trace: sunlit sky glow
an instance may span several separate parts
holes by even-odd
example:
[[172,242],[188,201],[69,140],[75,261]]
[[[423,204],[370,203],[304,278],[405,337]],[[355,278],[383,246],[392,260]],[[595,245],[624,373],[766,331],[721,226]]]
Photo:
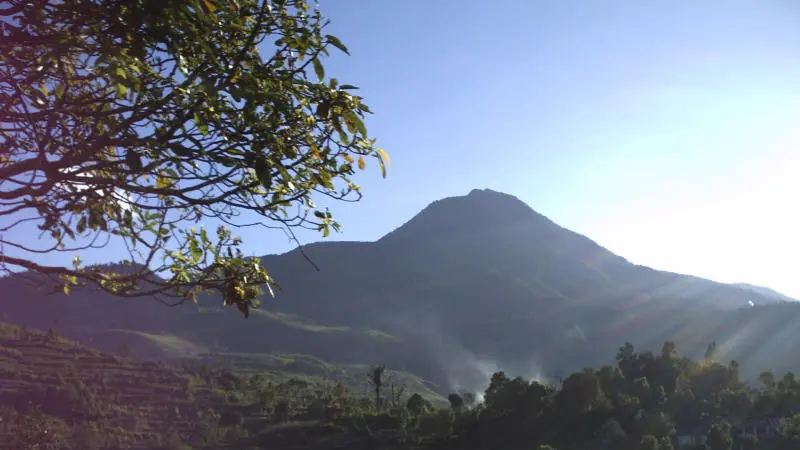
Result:
[[[597,0],[485,1],[470,0],[410,1],[321,1],[323,10],[333,21],[330,31],[346,43],[354,56],[332,58],[327,73],[358,86],[375,113],[367,125],[393,159],[388,179],[381,180],[376,169],[360,179],[366,196],[360,204],[337,206],[334,210],[344,227],[337,239],[374,240],[403,223],[433,200],[485,187],[514,194],[541,213],[638,264],[730,282],[742,281],[766,286],[800,298],[800,126],[800,2],[761,0],[671,0],[666,2]],[[242,234],[255,254],[285,251],[292,247],[283,234],[250,229]],[[108,260],[113,251],[94,253],[83,260]],[[315,234],[303,234],[303,240],[317,239]]]

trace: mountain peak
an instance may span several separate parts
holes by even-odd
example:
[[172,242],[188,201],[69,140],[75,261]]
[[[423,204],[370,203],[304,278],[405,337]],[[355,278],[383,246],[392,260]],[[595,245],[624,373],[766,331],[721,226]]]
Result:
[[514,201],[519,203],[527,209],[531,209],[530,207],[515,196],[510,194],[486,188],[481,189],[477,188],[471,190],[468,194],[461,196],[448,197],[440,200],[443,201],[450,199],[465,198],[473,200],[479,200],[510,201]]
[[496,195],[513,197],[512,195],[487,188],[482,189],[476,188],[470,191],[466,196],[470,196],[487,195]]
[[533,225],[537,224],[549,227],[559,227],[547,218],[539,214],[521,200],[513,195],[485,188],[487,189],[473,189],[466,195],[450,197],[434,201],[405,224],[383,237],[381,241],[396,240],[401,236],[405,239],[418,239],[424,236],[433,237],[444,234],[450,234],[466,230],[482,229],[508,225],[510,223],[526,222]]

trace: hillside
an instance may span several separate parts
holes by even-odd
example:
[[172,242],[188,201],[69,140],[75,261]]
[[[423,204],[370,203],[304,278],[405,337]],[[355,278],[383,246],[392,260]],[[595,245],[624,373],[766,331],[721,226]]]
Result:
[[[236,404],[222,401],[225,396],[192,374],[154,362],[102,353],[49,333],[0,323],[0,403],[4,406],[1,415],[4,426],[0,430],[0,442],[17,442],[19,449],[33,444],[16,441],[24,437],[33,441],[45,437],[36,435],[48,430],[48,442],[61,448],[94,448],[98,445],[120,448],[138,443],[160,443],[175,435],[182,435],[189,442],[205,439],[212,422],[211,417],[229,407],[236,408]],[[31,422],[28,429],[22,430],[25,421]],[[31,402],[39,408],[31,410],[28,406]],[[81,426],[73,426],[76,420]]]
[[670,449],[724,449],[795,449],[800,439],[800,383],[792,373],[764,371],[757,388],[741,382],[740,363],[722,363],[713,351],[697,361],[684,357],[672,343],[664,342],[659,352],[639,351],[628,343],[620,346],[614,363],[565,375],[555,383],[509,376],[501,371],[491,373],[479,398],[465,393],[449,395],[447,404],[434,405],[417,396],[395,391],[390,382],[383,389],[384,406],[377,409],[371,399],[359,395],[340,384],[313,377],[283,377],[279,373],[255,372],[249,374],[197,364],[174,367],[129,356],[105,354],[57,336],[53,329],[47,333],[0,323],[0,448],[19,450],[47,449],[70,450],[221,450],[225,449],[316,450],[455,450],[496,448],[553,450]]
[[[630,341],[650,349],[669,339],[676,339],[689,356],[703,352],[710,341],[733,335],[727,317],[749,317],[753,312],[737,311],[753,302],[766,309],[781,302],[777,299],[745,288],[634,265],[586,237],[561,227],[512,196],[488,190],[474,190],[467,195],[435,201],[404,225],[375,242],[332,242],[311,244],[304,251],[321,270],[317,272],[298,251],[264,257],[265,264],[283,287],[277,300],[265,299],[264,308],[247,320],[229,311],[218,311],[218,299],[206,299],[199,309],[184,305],[170,309],[151,301],[110,299],[97,293],[74,292],[68,300],[60,296],[41,297],[12,279],[0,280],[5,299],[1,310],[13,322],[46,328],[57,320],[65,335],[75,336],[99,346],[119,346],[120,339],[134,341],[138,352],[151,356],[174,357],[176,352],[206,352],[259,355],[279,353],[307,354],[333,364],[357,365],[380,363],[424,377],[442,394],[453,388],[479,389],[495,367],[523,375],[544,376],[607,362],[622,341]],[[763,334],[775,332],[755,321],[749,334],[727,344],[732,354],[762,340]],[[712,318],[717,328],[706,327],[705,318]]]
[[761,286],[754,285],[747,283],[734,283],[733,285],[741,288],[748,289],[752,291],[760,294],[767,297],[772,297],[781,301],[799,301],[794,298],[781,293],[769,288]]
[[[54,328],[46,332],[0,322],[0,449],[52,449],[60,450],[131,449],[154,450],[248,448],[257,440],[272,448],[290,448],[309,443],[321,448],[353,447],[374,449],[374,442],[392,438],[373,425],[377,432],[365,436],[348,432],[350,422],[377,420],[364,383],[368,367],[335,367],[303,355],[278,355],[257,359],[250,355],[225,354],[222,360],[207,354],[204,360],[184,360],[180,366],[129,356],[131,349],[124,345],[116,354],[105,353],[58,336]],[[446,401],[414,383],[413,377],[400,373],[387,372],[384,379],[386,401],[395,406],[417,392],[430,399],[429,405],[447,406]],[[309,373],[305,376],[291,376],[286,365],[295,365],[290,371]],[[396,399],[388,397],[401,387]]]

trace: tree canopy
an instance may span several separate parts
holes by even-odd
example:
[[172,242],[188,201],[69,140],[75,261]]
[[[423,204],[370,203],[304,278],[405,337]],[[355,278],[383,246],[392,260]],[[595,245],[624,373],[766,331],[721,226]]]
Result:
[[[221,292],[226,305],[235,305],[246,316],[257,303],[264,285],[271,292],[276,285],[258,259],[245,256],[234,228],[254,225],[282,228],[292,235],[297,227],[319,230],[325,236],[339,227],[329,210],[316,207],[314,200],[325,197],[356,202],[362,194],[351,176],[366,168],[366,159],[375,157],[384,175],[388,157],[368,134],[363,120],[370,111],[352,86],[326,76],[323,60],[331,51],[348,52],[342,41],[324,32],[327,22],[318,9],[301,0],[53,0],[34,2],[13,0],[0,8],[0,237],[2,270],[7,273],[24,271],[45,274],[58,281],[60,288],[91,285],[118,296],[154,296],[164,301],[195,300],[201,291]],[[71,267],[36,263],[41,253],[72,252],[104,245],[114,240],[124,242],[130,253],[125,270],[83,266],[78,256]],[[48,237],[43,247],[11,238],[19,229],[35,227]],[[219,225],[216,232],[204,229],[203,222]]]

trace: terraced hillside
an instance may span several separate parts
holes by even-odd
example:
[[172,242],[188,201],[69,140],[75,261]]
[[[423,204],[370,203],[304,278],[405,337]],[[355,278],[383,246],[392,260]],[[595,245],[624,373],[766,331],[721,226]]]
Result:
[[[162,444],[168,440],[179,436],[187,442],[197,442],[205,440],[218,410],[238,405],[224,405],[218,393],[211,385],[185,371],[171,368],[155,362],[106,354],[58,337],[52,332],[46,333],[4,324],[0,329],[0,399],[4,428],[0,429],[0,442],[14,442],[20,438],[19,427],[9,426],[41,413],[50,438],[68,447],[95,444],[123,448],[129,446]],[[37,439],[35,430],[28,430],[32,441]],[[40,411],[32,410],[29,405],[38,405]]]
[[[345,419],[345,412],[369,410],[371,403],[365,396],[367,366],[335,366],[305,355],[198,354],[182,359],[179,366],[128,356],[132,349],[124,344],[115,356],[58,336],[54,329],[45,332],[0,322],[0,443],[9,443],[13,449],[47,448],[91,450],[96,449],[222,448],[252,436],[262,435],[261,439],[274,440],[285,434],[287,426],[323,430],[320,420]],[[447,403],[410,374],[387,373],[386,388],[402,388],[405,397],[416,392],[439,404]]]

